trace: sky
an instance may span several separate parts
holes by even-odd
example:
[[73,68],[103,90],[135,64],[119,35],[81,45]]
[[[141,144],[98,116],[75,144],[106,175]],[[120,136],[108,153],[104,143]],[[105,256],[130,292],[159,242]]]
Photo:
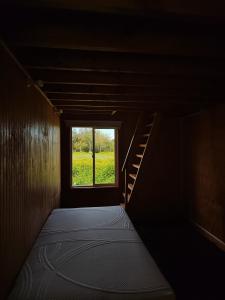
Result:
[[113,139],[114,137],[114,129],[101,129],[100,128],[101,132],[110,137],[110,139]]

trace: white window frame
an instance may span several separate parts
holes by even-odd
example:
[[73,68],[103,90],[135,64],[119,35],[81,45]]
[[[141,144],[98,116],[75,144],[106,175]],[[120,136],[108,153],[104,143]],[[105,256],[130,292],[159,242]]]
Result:
[[[119,129],[121,125],[121,122],[115,121],[104,121],[106,122],[100,121],[67,121],[66,123],[70,128],[70,185],[72,189],[95,188],[107,188],[118,187],[119,185],[119,158],[118,154],[119,152],[118,141]],[[73,185],[72,180],[72,129],[73,127],[77,127],[92,128],[93,142],[94,145],[94,130],[97,129],[115,129],[115,183],[105,184],[96,184],[95,181],[95,153],[93,150],[93,184],[91,185],[85,185],[79,186]]]

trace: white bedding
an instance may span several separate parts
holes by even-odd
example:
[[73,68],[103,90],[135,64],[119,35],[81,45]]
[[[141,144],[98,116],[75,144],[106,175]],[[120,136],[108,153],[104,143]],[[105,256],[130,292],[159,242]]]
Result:
[[146,299],[169,300],[175,299],[173,291],[161,273],[137,234],[124,209],[119,206],[106,207],[81,208],[69,209],[55,209],[50,215],[17,279],[9,299],[32,300],[57,300],[122,299]]

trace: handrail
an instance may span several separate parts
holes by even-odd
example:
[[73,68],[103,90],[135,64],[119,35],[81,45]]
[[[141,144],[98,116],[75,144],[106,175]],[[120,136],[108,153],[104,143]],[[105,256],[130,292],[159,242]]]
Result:
[[122,168],[122,172],[123,172],[126,166],[127,161],[130,154],[130,152],[132,148],[133,144],[137,131],[137,129],[138,129],[141,118],[141,115],[139,115],[138,120],[137,120],[135,129],[132,137],[130,143],[126,156],[124,160],[124,162]]

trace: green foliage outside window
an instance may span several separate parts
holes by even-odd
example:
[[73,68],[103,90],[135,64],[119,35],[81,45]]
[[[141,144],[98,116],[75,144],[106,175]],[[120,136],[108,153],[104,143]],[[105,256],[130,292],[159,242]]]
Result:
[[73,128],[72,131],[72,185],[75,186],[89,185],[93,185],[93,171],[95,175],[95,184],[115,184],[115,141],[114,130],[110,129],[112,134],[108,134],[107,130],[103,129],[96,129],[94,133],[95,135],[95,170],[93,170],[93,133],[92,128]]

